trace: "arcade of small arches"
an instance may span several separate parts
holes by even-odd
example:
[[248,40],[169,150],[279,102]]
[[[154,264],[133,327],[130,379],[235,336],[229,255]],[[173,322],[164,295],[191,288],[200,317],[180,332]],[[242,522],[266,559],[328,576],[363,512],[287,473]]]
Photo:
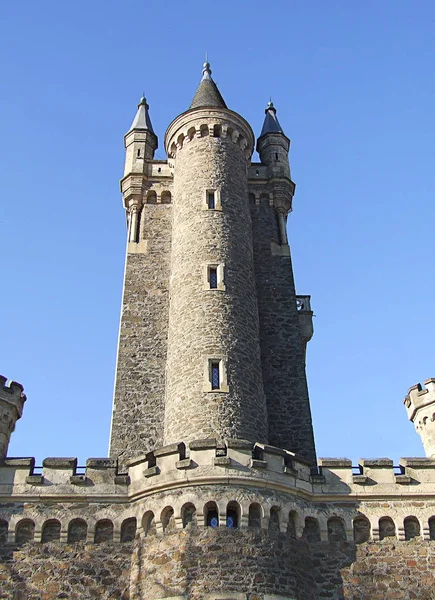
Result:
[[147,509],[139,523],[137,517],[129,517],[118,523],[106,518],[88,523],[85,519],[75,518],[66,523],[62,523],[56,518],[48,519],[41,523],[30,518],[23,518],[14,524],[0,518],[0,546],[9,543],[20,545],[32,541],[44,543],[58,541],[69,543],[82,542],[92,543],[111,542],[132,542],[138,533],[142,538],[176,530],[198,527],[223,528],[232,528],[246,527],[285,533],[294,538],[301,538],[311,543],[326,541],[332,542],[353,541],[358,544],[372,540],[376,541],[393,538],[402,541],[416,539],[435,540],[435,514],[424,523],[415,516],[408,516],[399,522],[388,516],[384,516],[376,520],[370,520],[363,514],[356,515],[351,521],[350,527],[347,519],[334,515],[326,519],[324,515],[319,518],[313,515],[305,517],[295,510],[285,511],[277,506],[265,507],[253,501],[245,511],[237,501],[230,501],[225,506],[214,501],[208,501],[199,512],[192,502],[185,502],[176,515],[172,506],[166,506],[157,517],[154,511]]
[[191,126],[183,132],[179,134],[176,141],[172,142],[169,151],[169,157],[176,158],[177,152],[181,150],[185,144],[186,144],[197,138],[226,138],[231,140],[234,144],[238,145],[245,154],[246,159],[250,159],[251,155],[251,152],[248,146],[248,142],[244,136],[236,129],[226,124],[214,123],[204,123],[198,126]]

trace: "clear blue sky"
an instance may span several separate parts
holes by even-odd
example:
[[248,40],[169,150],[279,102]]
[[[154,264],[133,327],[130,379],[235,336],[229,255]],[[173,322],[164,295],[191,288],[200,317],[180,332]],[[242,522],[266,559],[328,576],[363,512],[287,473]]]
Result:
[[209,55],[215,79],[229,107],[241,113],[259,135],[266,102],[272,95],[283,128],[292,141],[291,164],[297,191],[288,228],[298,292],[311,294],[315,315],[315,335],[308,348],[308,377],[319,456],[361,457],[423,455],[422,447],[401,403],[409,386],[435,375],[434,228],[435,173],[433,164],[434,110],[435,3],[431,0],[335,1],[174,1],[158,2],[83,0],[71,2],[3,2],[0,23],[1,82],[0,119],[1,232],[0,251],[2,270],[0,372],[23,383],[28,396],[24,415],[12,437],[10,455],[36,455],[39,464],[45,456],[102,456],[107,453],[124,260],[125,223],[118,183],[123,171],[123,136],[131,122],[143,90],[149,101],[152,121],[159,138],[161,159],[165,128],[175,116],[187,108],[199,81],[205,50]]

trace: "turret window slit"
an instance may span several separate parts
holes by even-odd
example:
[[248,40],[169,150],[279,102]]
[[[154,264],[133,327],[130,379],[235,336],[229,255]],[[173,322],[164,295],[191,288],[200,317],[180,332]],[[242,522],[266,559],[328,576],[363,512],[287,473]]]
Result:
[[213,361],[211,365],[211,379],[212,389],[220,389],[220,367],[219,362],[215,361]]
[[218,279],[217,268],[215,267],[210,267],[209,273],[209,277],[210,289],[217,289],[218,285]]
[[211,192],[208,192],[207,199],[208,208],[212,210],[216,209],[215,208],[215,194],[213,191],[209,191]]

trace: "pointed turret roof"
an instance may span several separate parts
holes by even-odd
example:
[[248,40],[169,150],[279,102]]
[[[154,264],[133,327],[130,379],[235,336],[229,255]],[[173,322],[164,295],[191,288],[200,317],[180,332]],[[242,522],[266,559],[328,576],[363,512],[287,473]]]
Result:
[[155,135],[148,112],[149,108],[145,97],[142,97],[138,105],[138,109],[136,115],[130,128],[129,132],[133,130],[147,130]]
[[281,133],[285,135],[276,116],[276,110],[272,102],[270,101],[267,106],[265,110],[265,114],[266,114],[260,136],[261,137],[266,134],[271,133]]
[[205,62],[203,66],[203,76],[190,106],[190,110],[201,107],[206,107],[227,108],[224,100],[211,76],[211,70],[209,62]]

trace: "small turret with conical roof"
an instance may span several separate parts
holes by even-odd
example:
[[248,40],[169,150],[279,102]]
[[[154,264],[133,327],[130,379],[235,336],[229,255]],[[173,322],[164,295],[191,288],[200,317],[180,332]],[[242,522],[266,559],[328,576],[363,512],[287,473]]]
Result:
[[149,106],[144,95],[139,102],[137,112],[130,128],[124,137],[126,152],[126,158],[124,176],[131,172],[144,172],[144,160],[153,160],[155,151],[158,147],[158,138],[154,132],[149,114]]
[[256,149],[260,156],[261,162],[269,167],[269,172],[270,176],[282,176],[290,178],[290,169],[288,155],[290,145],[290,141],[284,133],[276,115],[276,108],[271,100],[265,110],[265,117],[260,136],[257,141]]

